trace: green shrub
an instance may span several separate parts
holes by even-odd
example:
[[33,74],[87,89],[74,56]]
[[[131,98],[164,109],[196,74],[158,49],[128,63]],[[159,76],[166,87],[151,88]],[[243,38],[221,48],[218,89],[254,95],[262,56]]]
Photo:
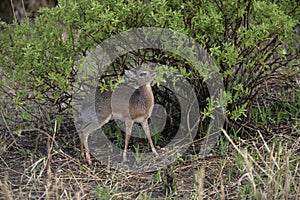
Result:
[[[152,1],[114,1],[102,2],[94,0],[68,1],[61,0],[56,8],[45,8],[41,10],[41,15],[32,22],[26,21],[22,24],[1,24],[0,45],[2,75],[9,79],[16,92],[13,96],[15,102],[20,106],[26,101],[33,101],[45,105],[55,105],[61,110],[69,107],[71,99],[72,84],[80,62],[87,52],[106,39],[115,34],[137,27],[159,27],[171,29],[177,31],[197,40],[210,53],[223,76],[228,104],[227,114],[231,120],[241,119],[246,116],[253,101],[265,83],[272,80],[289,81],[298,73],[299,63],[299,53],[296,42],[298,38],[295,33],[300,15],[300,9],[297,1],[242,1],[237,0],[213,1],[183,1],[179,0],[167,1],[156,0]],[[182,58],[171,53],[154,50],[133,52],[135,56],[142,57],[146,60],[164,63],[168,62],[177,67],[189,77],[191,83],[199,94],[204,87],[203,80],[205,75],[197,73],[196,69]],[[209,93],[205,92],[203,99],[204,103]],[[125,67],[121,65],[117,70],[121,70]],[[148,51],[153,51],[149,58]]]

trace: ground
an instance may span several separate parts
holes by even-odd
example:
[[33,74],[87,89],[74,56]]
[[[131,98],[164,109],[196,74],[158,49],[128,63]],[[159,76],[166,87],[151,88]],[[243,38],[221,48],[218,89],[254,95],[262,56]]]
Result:
[[[278,132],[269,137],[264,137],[258,142],[259,134],[252,138],[235,140],[233,144],[227,143],[226,145],[219,143],[215,150],[202,159],[190,150],[175,162],[164,169],[144,173],[124,172],[113,169],[106,165],[103,165],[95,159],[92,165],[88,165],[80,158],[79,139],[72,126],[61,127],[61,131],[49,133],[38,129],[24,131],[17,133],[9,132],[4,126],[1,130],[0,173],[0,197],[6,199],[202,199],[247,199],[256,197],[264,200],[269,196],[268,191],[277,192],[279,196],[284,197],[283,189],[289,189],[286,181],[290,181],[289,187],[293,187],[294,193],[288,193],[288,199],[297,199],[300,191],[299,186],[300,179],[299,158],[300,151],[299,142],[299,137],[294,133],[285,134],[283,129],[276,128]],[[283,171],[287,166],[293,169],[288,177]],[[253,179],[263,185],[250,186]],[[272,170],[272,173],[264,173],[262,169]],[[267,177],[271,174],[276,182]],[[274,159],[273,165],[268,159]],[[243,155],[249,158],[243,160]],[[281,186],[271,185],[281,183]],[[195,141],[195,147],[199,141]],[[227,147],[223,151],[221,147]],[[256,189],[258,194],[253,193]],[[227,134],[225,132],[224,141]],[[265,180],[260,182],[260,178]],[[287,156],[288,152],[292,155]]]

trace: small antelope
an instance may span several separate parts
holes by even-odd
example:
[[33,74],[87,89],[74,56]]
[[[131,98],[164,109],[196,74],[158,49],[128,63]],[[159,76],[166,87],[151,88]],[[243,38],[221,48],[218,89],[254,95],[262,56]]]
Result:
[[[132,127],[134,122],[141,123],[142,126],[149,141],[152,151],[156,157],[158,155],[152,141],[148,124],[148,118],[151,116],[154,105],[154,99],[152,91],[151,84],[155,76],[155,71],[147,68],[141,68],[137,70],[125,70],[125,75],[128,77],[136,80],[139,88],[129,92],[124,91],[118,92],[114,92],[106,91],[101,93],[99,89],[96,91],[95,98],[95,108],[99,124],[96,129],[101,128],[105,124],[111,119],[118,119],[125,122],[126,128],[126,132],[125,145],[123,155],[123,161],[127,161],[127,155],[128,143],[131,135]],[[90,152],[88,144],[88,138],[90,133],[95,130],[95,127],[90,127],[88,126],[81,131],[80,132],[81,148],[81,152],[82,157],[86,159],[89,164],[91,164]]]

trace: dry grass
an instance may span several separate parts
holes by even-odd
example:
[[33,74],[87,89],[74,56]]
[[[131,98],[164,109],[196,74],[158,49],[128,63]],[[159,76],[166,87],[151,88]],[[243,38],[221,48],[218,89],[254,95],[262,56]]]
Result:
[[[0,145],[0,199],[294,199],[300,199],[300,141],[299,132],[300,124],[297,117],[287,122],[267,125],[263,123],[254,123],[242,124],[237,128],[232,129],[228,132],[223,130],[223,143],[220,141],[213,154],[204,158],[200,158],[191,152],[187,152],[184,156],[164,169],[146,173],[121,172],[110,168],[95,160],[92,166],[87,165],[80,160],[79,141],[78,136],[70,124],[61,124],[60,128],[55,120],[47,132],[40,127],[14,132],[10,127],[11,121],[6,121],[11,113],[6,106],[6,110],[1,110]],[[197,147],[200,141],[195,141],[193,148]],[[12,118],[17,125],[19,119]]]
[[[91,166],[81,163],[77,146],[74,153],[65,151],[56,144],[50,134],[43,134],[39,132],[24,133],[11,140],[9,134],[1,134],[1,146],[6,148],[1,149],[0,176],[0,182],[1,196],[5,199],[132,199],[168,199],[172,198],[179,199],[246,199],[250,198],[263,199],[296,199],[300,197],[300,174],[299,161],[300,155],[299,138],[275,136],[267,141],[260,133],[260,143],[240,140],[239,143],[234,142],[228,134],[223,131],[234,149],[230,150],[227,155],[223,156],[218,155],[201,159],[196,156],[181,159],[171,165],[166,169],[159,170],[155,172],[140,174],[116,171],[96,162]],[[29,147],[25,138],[30,138],[30,134],[40,134],[46,142],[46,154],[38,153],[35,148]]]

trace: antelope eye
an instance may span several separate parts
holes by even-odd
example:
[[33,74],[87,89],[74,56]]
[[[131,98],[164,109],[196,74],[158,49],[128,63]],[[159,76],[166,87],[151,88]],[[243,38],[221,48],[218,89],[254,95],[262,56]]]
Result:
[[147,72],[142,72],[138,75],[141,77],[143,77],[147,75]]

